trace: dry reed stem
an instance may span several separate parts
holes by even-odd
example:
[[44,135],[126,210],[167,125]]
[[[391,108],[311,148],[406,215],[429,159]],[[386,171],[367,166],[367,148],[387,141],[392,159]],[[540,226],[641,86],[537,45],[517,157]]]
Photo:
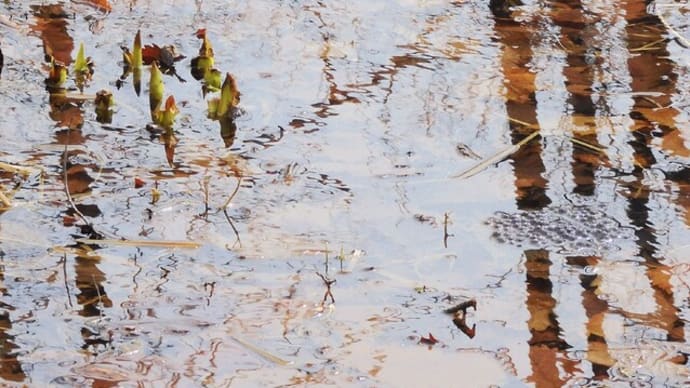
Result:
[[77,242],[85,244],[111,245],[122,246],[145,247],[173,248],[190,249],[198,249],[203,244],[190,241],[175,241],[153,240],[129,240],[107,239],[91,239],[81,238],[76,240]]

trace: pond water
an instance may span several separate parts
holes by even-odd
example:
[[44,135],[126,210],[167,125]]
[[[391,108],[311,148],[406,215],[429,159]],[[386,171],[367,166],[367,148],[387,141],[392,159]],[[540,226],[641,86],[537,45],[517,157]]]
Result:
[[[690,105],[688,4],[676,3],[563,1],[300,1],[74,0],[5,2],[0,3],[0,45],[4,59],[0,82],[0,385],[33,386],[453,386],[680,386],[690,380],[687,322],[690,317]],[[177,75],[164,75],[165,96],[174,96],[179,111],[172,136],[155,133],[148,101],[150,65],[141,70],[141,93],[137,96],[132,75],[123,74],[123,48],[131,49],[138,29],[144,45],[172,46],[185,57],[174,63]],[[207,101],[217,97],[192,76],[190,67],[200,48],[199,29],[205,29],[219,72],[233,74],[242,95],[233,121],[224,128],[207,117]],[[79,92],[71,71],[62,91],[46,87],[51,57],[70,68],[82,42],[95,74]],[[114,95],[111,119],[96,114],[93,99],[104,88]]]

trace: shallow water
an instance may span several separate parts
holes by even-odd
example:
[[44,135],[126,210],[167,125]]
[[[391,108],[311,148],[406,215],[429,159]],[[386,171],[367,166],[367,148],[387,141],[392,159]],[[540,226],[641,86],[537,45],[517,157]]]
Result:
[[[574,386],[680,385],[688,380],[690,281],[688,101],[687,5],[626,2],[501,3],[421,1],[328,3],[255,1],[229,5],[220,1],[102,1],[4,2],[0,7],[0,46],[5,57],[0,86],[0,162],[27,168],[23,172],[0,168],[0,184],[10,203],[0,210],[2,384],[105,386],[351,385],[372,386]],[[185,82],[165,76],[165,96],[174,95],[180,111],[174,128],[178,142],[170,166],[162,137],[149,133],[148,68],[143,71],[141,96],[136,95],[130,75],[118,89],[123,46],[130,46],[139,28],[144,44],[171,45],[187,57],[174,66]],[[207,97],[189,71],[201,43],[194,33],[204,27],[214,48],[216,68],[235,75],[241,95],[235,138],[222,137],[218,122],[206,118]],[[85,102],[52,97],[43,83],[49,70],[45,53],[70,65],[81,41],[96,67]],[[112,91],[116,103],[111,123],[98,122],[91,97],[103,88]],[[540,129],[540,136],[470,177],[457,176]],[[200,247],[144,246],[151,242],[194,241]],[[470,299],[477,303],[463,314],[443,312]],[[78,239],[103,236],[111,242],[83,244]],[[498,240],[490,220],[506,220]],[[79,219],[66,192],[90,225]],[[239,181],[239,190],[223,210]],[[121,246],[120,239],[140,241]]]

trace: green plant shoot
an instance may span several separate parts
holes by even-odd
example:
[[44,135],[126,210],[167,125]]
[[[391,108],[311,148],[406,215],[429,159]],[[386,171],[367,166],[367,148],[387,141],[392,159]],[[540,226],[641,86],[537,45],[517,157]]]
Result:
[[84,51],[84,46],[83,41],[80,45],[76,58],[74,65],[74,73],[81,73],[85,74],[90,72]]
[[155,113],[159,108],[163,100],[164,90],[164,84],[162,78],[162,74],[156,62],[153,62],[151,69],[151,74],[149,86],[149,98],[151,114],[155,121],[154,117]]
[[143,61],[142,48],[140,30],[138,30],[134,40],[132,56],[132,68],[141,68],[143,65]]

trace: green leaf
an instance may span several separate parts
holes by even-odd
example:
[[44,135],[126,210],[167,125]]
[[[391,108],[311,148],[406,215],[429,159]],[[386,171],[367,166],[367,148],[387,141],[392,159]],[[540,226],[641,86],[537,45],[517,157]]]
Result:
[[162,102],[164,93],[164,86],[162,78],[162,74],[156,62],[154,61],[151,67],[151,74],[149,86],[149,96],[150,108],[152,115],[158,110]]
[[80,45],[76,59],[74,65],[74,72],[77,73],[87,73],[89,72],[88,63],[85,56],[84,50],[84,46],[83,41]]
[[165,104],[165,109],[158,111],[155,117],[155,123],[167,129],[172,129],[177,115],[179,111],[176,105],[175,100],[173,96],[169,96]]
[[219,98],[215,98],[208,101],[208,117],[211,119],[217,119],[217,112],[218,108]]
[[236,82],[233,76],[229,73],[227,73],[221,89],[221,96],[216,111],[216,117],[222,117],[231,112],[234,107],[239,103],[239,93],[237,89]]
[[143,65],[142,47],[141,40],[140,30],[138,30],[134,40],[132,56],[132,66],[135,68],[141,68]]
[[212,69],[204,74],[204,80],[205,84],[209,91],[214,92],[220,90],[221,86],[221,81],[222,73],[216,69]]

